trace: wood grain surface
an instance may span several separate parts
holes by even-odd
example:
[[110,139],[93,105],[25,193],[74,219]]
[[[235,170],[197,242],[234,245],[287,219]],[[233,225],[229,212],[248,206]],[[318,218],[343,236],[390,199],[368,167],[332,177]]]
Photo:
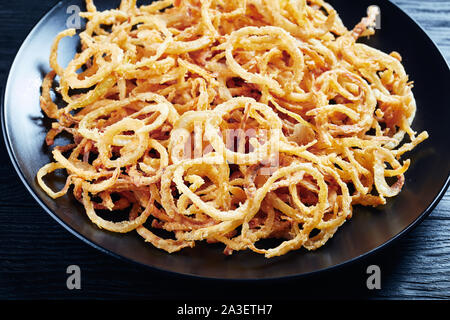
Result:
[[[174,299],[183,300],[250,299],[283,300],[307,298],[312,299],[450,299],[450,192],[447,193],[429,217],[413,230],[394,244],[372,256],[329,273],[304,279],[256,283],[230,282],[220,282],[182,277],[148,269],[109,256],[89,246],[68,232],[51,218],[33,199],[22,184],[11,164],[2,137],[0,148],[0,299]],[[13,1],[1,0],[0,8],[0,83],[4,84],[12,61],[20,45],[34,25],[56,2],[48,0],[34,1],[17,0]],[[436,43],[446,59],[450,62],[450,0],[392,0],[416,20]],[[80,266],[82,273],[82,290],[68,290],[66,286],[66,268],[73,264]],[[380,265],[382,284],[381,290],[368,290],[366,284],[366,267],[372,264]]]

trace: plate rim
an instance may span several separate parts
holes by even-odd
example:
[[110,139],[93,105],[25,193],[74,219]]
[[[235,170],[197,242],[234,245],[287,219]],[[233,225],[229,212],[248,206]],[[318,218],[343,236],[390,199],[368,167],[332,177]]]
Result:
[[[19,48],[9,66],[9,70],[3,84],[0,102],[0,118],[4,143],[8,153],[9,159],[22,183],[42,209],[46,212],[66,230],[79,239],[90,246],[103,253],[123,261],[130,262],[135,265],[163,273],[197,279],[202,279],[244,282],[285,280],[302,278],[343,268],[374,254],[389,247],[410,232],[428,217],[443,198],[450,186],[450,171],[448,172],[443,185],[440,187],[439,191],[425,209],[407,226],[388,240],[374,248],[359,255],[345,261],[319,269],[302,273],[278,276],[259,278],[231,278],[205,275],[175,271],[144,263],[122,255],[104,247],[83,235],[65,222],[52,210],[43,201],[25,177],[15,153],[14,152],[8,128],[7,111],[6,104],[10,82],[12,76],[17,62],[17,57],[23,52],[26,43],[30,40],[40,25],[44,23],[47,17],[60,7],[66,0],[60,0],[55,4],[43,15],[38,20],[21,43]],[[437,52],[447,68],[444,73],[450,73],[450,64],[445,57],[441,49],[436,43],[428,34],[418,21],[395,3],[388,0],[379,0],[393,6],[410,20],[427,39]]]

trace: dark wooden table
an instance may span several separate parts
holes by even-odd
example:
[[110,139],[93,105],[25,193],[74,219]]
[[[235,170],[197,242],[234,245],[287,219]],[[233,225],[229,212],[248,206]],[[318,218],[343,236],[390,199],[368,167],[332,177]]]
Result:
[[[428,218],[400,241],[374,255],[338,270],[310,278],[286,281],[276,281],[250,284],[237,282],[219,282],[187,278],[151,270],[111,257],[92,248],[71,234],[53,220],[31,197],[15,173],[1,138],[0,153],[0,299],[177,299],[181,301],[188,299],[280,299],[284,300],[305,298],[378,299],[450,299],[450,191],[446,195]],[[21,43],[33,26],[57,1],[53,0],[28,1],[20,0],[10,1],[0,0],[0,83],[4,83],[11,63]],[[393,0],[403,9],[419,22],[438,45],[446,58],[450,62],[450,0]],[[79,265],[82,272],[81,290],[68,290],[66,286],[66,268],[70,265]],[[366,268],[373,263],[381,267],[381,290],[368,290],[366,284]]]

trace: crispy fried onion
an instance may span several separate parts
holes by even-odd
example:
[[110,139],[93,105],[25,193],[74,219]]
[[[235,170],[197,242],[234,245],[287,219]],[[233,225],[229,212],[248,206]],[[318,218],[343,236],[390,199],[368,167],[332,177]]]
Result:
[[57,35],[51,48],[49,73],[43,79],[40,103],[44,115],[54,120],[45,142],[51,147],[63,134],[72,138],[69,144],[52,148],[53,161],[43,166],[37,174],[37,182],[52,199],[71,193],[83,205],[90,220],[100,228],[113,232],[124,233],[134,230],[147,242],[170,253],[195,246],[198,242],[223,243],[225,254],[248,249],[270,258],[300,249],[315,250],[323,246],[352,215],[354,204],[377,207],[400,193],[411,161],[401,157],[429,137],[426,131],[418,134],[411,128],[416,110],[412,87],[398,53],[387,54],[356,41],[362,37],[372,34],[375,15],[373,11],[350,31],[345,27],[334,9],[323,0],[237,0],[225,1],[207,0],[155,1],[148,5],[137,6],[135,1],[123,0],[117,9],[98,11],[93,2],[89,0],[82,15],[87,21],[85,30],[78,33],[82,48],[65,67],[58,63],[58,49],[63,38],[75,36],[76,30],[68,29]]

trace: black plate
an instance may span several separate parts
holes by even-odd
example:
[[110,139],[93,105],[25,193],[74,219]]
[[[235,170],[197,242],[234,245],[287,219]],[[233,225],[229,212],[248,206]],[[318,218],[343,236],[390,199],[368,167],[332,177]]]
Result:
[[[43,143],[48,124],[39,108],[40,83],[45,73],[49,70],[48,59],[51,44],[57,33],[66,28],[66,22],[72,12],[67,10],[70,5],[78,5],[84,9],[82,1],[69,0],[58,3],[35,27],[24,42],[11,68],[5,92],[2,116],[3,132],[12,161],[24,184],[39,203],[49,214],[69,231],[96,248],[120,258],[158,269],[194,276],[228,279],[269,279],[305,275],[340,266],[378,250],[407,232],[429,214],[443,195],[449,183],[450,161],[449,127],[450,111],[448,96],[450,85],[450,72],[447,64],[437,48],[421,28],[409,17],[397,7],[388,1],[362,0],[329,1],[338,11],[346,26],[350,28],[364,16],[369,5],[376,4],[381,8],[381,28],[375,36],[364,42],[385,52],[398,51],[403,57],[406,70],[415,84],[414,93],[417,101],[418,109],[413,128],[418,131],[427,130],[432,137],[409,154],[413,162],[406,176],[406,184],[401,194],[380,209],[356,208],[352,220],[346,223],[324,247],[314,252],[299,251],[269,260],[251,252],[239,252],[228,258],[222,254],[222,246],[208,246],[202,245],[174,254],[168,254],[147,244],[135,233],[120,235],[99,229],[88,220],[82,207],[69,195],[52,201],[37,185],[35,175],[39,168],[50,161],[50,153]],[[64,66],[72,57],[77,47],[78,37],[62,40],[59,61]],[[97,1],[96,5],[100,10],[117,6],[119,1]],[[54,180],[55,188],[62,182]]]

